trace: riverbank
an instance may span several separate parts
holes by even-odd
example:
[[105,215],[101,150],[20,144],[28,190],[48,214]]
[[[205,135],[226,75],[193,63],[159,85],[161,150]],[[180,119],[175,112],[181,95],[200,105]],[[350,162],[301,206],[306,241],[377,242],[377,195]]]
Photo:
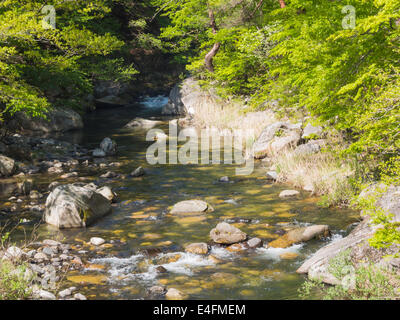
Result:
[[[370,188],[363,189],[358,179],[360,166],[356,161],[345,156],[343,151],[350,146],[342,134],[330,127],[318,126],[308,115],[298,115],[293,118],[278,117],[274,110],[274,103],[266,103],[271,107],[264,111],[247,111],[246,103],[219,98],[213,91],[201,88],[192,77],[185,80],[171,91],[169,106],[164,107],[164,112],[187,116],[181,122],[207,129],[211,126],[223,133],[228,130],[233,136],[237,132],[244,132],[248,128],[254,128],[253,134],[245,138],[253,143],[243,151],[246,155],[262,161],[268,179],[280,183],[287,183],[321,197],[320,206],[345,206],[356,205],[363,210],[360,218],[363,222],[345,238],[320,250],[300,267],[296,272],[308,274],[311,281],[339,286],[336,291],[321,289],[321,285],[313,285],[329,296],[339,298],[346,298],[345,290],[342,286],[342,278],[349,275],[341,274],[342,270],[332,271],[332,263],[345,251],[350,257],[346,263],[342,263],[341,268],[352,268],[354,281],[360,281],[367,272],[363,263],[370,261],[368,269],[371,274],[370,292],[365,288],[364,293],[356,292],[353,297],[366,298],[370,295],[379,298],[396,299],[399,286],[398,277],[399,272],[397,258],[398,248],[396,239],[392,244],[371,247],[370,243],[375,242],[379,232],[384,232],[394,222],[398,221],[400,212],[397,204],[400,200],[395,187],[390,186],[382,187],[379,192],[369,192]],[[384,283],[391,283],[390,288],[385,287]],[[386,292],[387,296],[379,295],[379,292]],[[380,181],[372,181],[373,186]],[[372,203],[365,206],[365,202]],[[386,225],[381,225],[384,220]]]

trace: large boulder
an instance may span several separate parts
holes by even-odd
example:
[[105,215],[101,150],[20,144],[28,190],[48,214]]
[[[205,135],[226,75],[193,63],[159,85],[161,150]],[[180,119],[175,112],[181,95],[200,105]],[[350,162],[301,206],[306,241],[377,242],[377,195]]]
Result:
[[255,159],[261,159],[275,155],[287,149],[296,147],[300,140],[301,124],[292,124],[285,122],[277,122],[267,126],[262,132],[257,140],[253,146],[253,154]]
[[176,215],[188,213],[202,213],[209,212],[213,211],[213,207],[206,202],[201,200],[186,200],[177,203],[173,206],[170,212],[172,214],[176,214]]
[[286,248],[294,244],[308,241],[315,238],[320,238],[329,236],[330,232],[329,231],[329,227],[326,225],[315,225],[311,226],[298,228],[291,230],[282,236],[275,240],[267,244],[269,247],[280,248]]
[[56,108],[49,110],[46,114],[46,119],[40,118],[32,118],[25,114],[26,113],[19,112],[14,115],[14,119],[10,123],[10,127],[16,129],[33,132],[42,132],[46,133],[55,132],[64,132],[83,128],[83,122],[81,116],[76,112],[70,109],[60,108]]
[[321,139],[317,140],[312,140],[304,144],[297,146],[295,150],[294,151],[296,155],[307,155],[314,154],[320,152],[322,147],[325,146],[326,143],[324,139]]
[[[347,236],[320,249],[310,258],[301,265],[297,272],[303,274],[308,274],[309,278],[315,279],[319,279],[328,284],[337,284],[339,280],[334,277],[329,271],[329,267],[330,261],[343,251],[349,250],[353,262],[360,263],[365,260],[369,260],[377,264],[386,264],[391,262],[383,258],[387,255],[395,253],[399,251],[398,246],[394,245],[388,249],[380,250],[373,248],[369,246],[368,239],[372,237],[376,230],[380,226],[370,225],[370,218],[365,215],[363,221]],[[393,221],[400,222],[400,187],[390,186],[378,198],[377,203],[377,207],[384,210],[384,212],[393,214]],[[361,193],[359,197],[363,198],[373,194],[375,189],[382,186],[374,186]]]
[[247,235],[239,229],[225,222],[223,222],[218,224],[215,228],[211,230],[210,235],[211,239],[216,243],[225,244],[232,244],[241,242],[246,240],[247,239]]
[[196,109],[204,100],[206,93],[202,90],[197,82],[194,78],[191,77],[184,80],[183,82],[176,85],[174,87],[171,91],[169,97],[169,101],[166,106],[162,109],[162,114],[167,115],[180,115],[193,114]]
[[0,176],[1,176],[5,177],[10,176],[14,173],[15,169],[15,161],[12,159],[8,157],[1,155],[0,156]]
[[76,185],[63,185],[55,188],[49,195],[46,201],[46,207],[44,215],[44,219],[46,223],[53,225],[60,229],[67,228],[76,228],[89,226],[99,219],[107,214],[111,211],[111,204],[109,200],[99,193],[92,189],[83,187]]

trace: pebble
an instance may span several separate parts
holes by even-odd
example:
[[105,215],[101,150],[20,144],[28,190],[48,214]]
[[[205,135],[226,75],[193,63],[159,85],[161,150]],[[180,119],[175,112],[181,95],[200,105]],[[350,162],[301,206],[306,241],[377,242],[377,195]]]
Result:
[[56,296],[52,293],[45,290],[40,290],[38,294],[41,299],[48,300],[56,300]]
[[74,299],[79,300],[87,300],[87,299],[84,295],[80,293],[76,293],[74,296]]
[[34,255],[34,259],[39,261],[44,260],[48,260],[48,256],[44,253],[42,252],[38,252],[40,253],[37,253]]
[[219,178],[219,182],[223,182],[226,183],[230,181],[228,176],[224,176],[224,177]]
[[44,245],[53,246],[57,246],[61,245],[61,243],[57,241],[49,239],[47,239],[42,242]]
[[99,246],[105,243],[105,240],[103,238],[97,237],[93,237],[90,239],[90,243],[96,246]]
[[72,293],[70,289],[66,289],[61,291],[58,293],[58,295],[60,298],[64,298],[71,295]]
[[284,198],[288,197],[292,197],[296,196],[300,194],[300,192],[295,190],[286,190],[282,191],[279,195],[279,197]]

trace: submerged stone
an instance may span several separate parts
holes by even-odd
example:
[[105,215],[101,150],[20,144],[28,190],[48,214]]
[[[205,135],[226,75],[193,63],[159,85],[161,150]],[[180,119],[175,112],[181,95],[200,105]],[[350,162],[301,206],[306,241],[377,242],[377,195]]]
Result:
[[182,201],[174,205],[170,212],[172,214],[195,213],[198,213],[209,212],[213,211],[213,209],[207,202],[200,200],[185,200],[187,201]]

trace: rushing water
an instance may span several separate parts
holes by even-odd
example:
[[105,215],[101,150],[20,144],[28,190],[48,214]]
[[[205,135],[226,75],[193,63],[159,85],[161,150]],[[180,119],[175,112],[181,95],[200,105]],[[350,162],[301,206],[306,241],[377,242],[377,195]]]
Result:
[[[74,137],[68,137],[88,148],[96,148],[105,136],[115,139],[119,147],[117,156],[107,160],[121,162],[123,166],[91,173],[82,168],[81,175],[110,186],[118,193],[119,201],[113,205],[113,212],[88,229],[58,231],[43,224],[39,229],[40,238],[53,238],[72,243],[82,243],[80,249],[88,252],[89,266],[82,272],[72,272],[66,275],[64,286],[81,286],[80,291],[93,299],[133,299],[150,298],[146,292],[150,286],[161,284],[179,289],[192,299],[298,299],[297,291],[305,278],[295,272],[302,262],[320,247],[345,235],[350,224],[357,219],[358,214],[349,210],[325,209],[317,206],[317,199],[304,192],[296,199],[281,200],[278,196],[281,191],[291,187],[271,183],[265,179],[265,169],[259,163],[251,176],[235,176],[235,165],[148,165],[146,161],[146,149],[151,143],[145,141],[146,131],[141,129],[123,129],[124,125],[137,116],[144,117],[156,116],[167,99],[160,97],[143,99],[141,106],[98,111],[87,116],[85,129]],[[283,249],[261,248],[239,254],[231,253],[220,247],[212,247],[213,258],[184,253],[183,246],[193,242],[209,242],[209,231],[222,221],[233,223],[251,237],[259,237],[265,242],[276,238],[287,225],[328,224],[333,232],[333,236],[323,241],[317,240]],[[182,217],[168,215],[168,208],[180,200],[201,199],[211,204],[216,211],[207,214]],[[98,178],[103,173],[110,170],[126,175],[140,165],[146,168],[147,175],[137,178],[107,180]],[[99,236],[114,244],[97,252],[87,243],[92,236]],[[51,180],[50,176],[42,175],[36,178],[36,183],[45,189]],[[230,176],[234,183],[218,183],[220,176]],[[296,253],[297,257],[283,260],[280,255],[288,252]],[[168,271],[164,273],[157,272],[157,266],[162,266]],[[168,124],[166,122],[159,127],[166,129]]]

